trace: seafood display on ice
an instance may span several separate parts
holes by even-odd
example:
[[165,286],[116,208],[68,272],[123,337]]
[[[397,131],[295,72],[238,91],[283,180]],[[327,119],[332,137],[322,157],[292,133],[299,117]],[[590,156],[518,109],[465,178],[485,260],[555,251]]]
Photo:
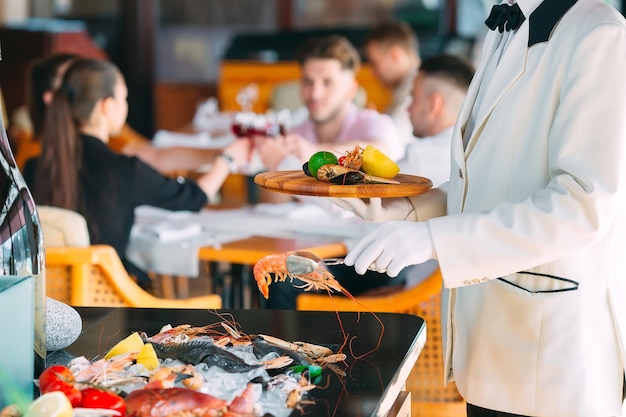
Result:
[[[198,416],[246,417],[265,416],[285,417],[306,404],[305,394],[318,387],[322,379],[322,367],[326,361],[333,363],[341,362],[346,356],[327,347],[304,342],[290,342],[267,335],[247,335],[234,320],[224,320],[207,326],[195,327],[190,325],[166,326],[158,333],[151,336],[141,332],[135,332],[116,344],[101,359],[89,360],[83,357],[74,358],[66,365],[56,365],[45,370],[39,382],[41,392],[63,391],[77,411],[86,408],[107,408],[107,402],[118,407],[108,415],[135,417]],[[92,391],[97,400],[86,400],[86,394]]]

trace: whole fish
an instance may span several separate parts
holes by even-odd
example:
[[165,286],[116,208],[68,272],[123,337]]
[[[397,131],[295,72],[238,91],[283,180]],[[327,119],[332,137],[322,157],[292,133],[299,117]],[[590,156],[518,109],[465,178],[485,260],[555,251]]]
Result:
[[211,341],[198,339],[187,342],[166,345],[158,343],[153,343],[154,349],[159,359],[163,359],[168,358],[178,360],[189,364],[196,365],[203,362],[209,366],[216,366],[230,373],[239,373],[246,372],[261,367],[263,364],[249,364],[239,357],[224,349],[215,345]]
[[310,363],[304,356],[300,354],[293,350],[283,348],[278,346],[272,345],[268,343],[260,337],[257,337],[252,340],[253,350],[254,354],[259,360],[270,353],[276,353],[282,356],[287,356],[294,359],[293,365],[309,365]]

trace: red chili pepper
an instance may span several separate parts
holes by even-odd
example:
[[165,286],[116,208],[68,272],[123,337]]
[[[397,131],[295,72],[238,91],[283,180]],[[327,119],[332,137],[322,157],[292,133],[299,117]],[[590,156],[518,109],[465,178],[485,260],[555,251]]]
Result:
[[346,158],[346,156],[340,156],[338,160],[338,164],[341,166],[345,166],[344,163],[344,162]]
[[126,407],[124,399],[117,395],[111,392],[97,389],[95,388],[87,388],[82,391],[83,400],[81,406],[84,408],[100,408],[118,411],[121,413],[121,417],[125,417]]

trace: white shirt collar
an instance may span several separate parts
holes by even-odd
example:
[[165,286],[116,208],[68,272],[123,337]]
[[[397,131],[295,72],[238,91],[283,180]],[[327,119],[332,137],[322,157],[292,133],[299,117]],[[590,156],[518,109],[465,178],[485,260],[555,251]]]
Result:
[[[527,20],[530,16],[535,10],[543,1],[544,0],[517,0],[516,2],[519,6]],[[507,0],[503,1],[506,2]]]

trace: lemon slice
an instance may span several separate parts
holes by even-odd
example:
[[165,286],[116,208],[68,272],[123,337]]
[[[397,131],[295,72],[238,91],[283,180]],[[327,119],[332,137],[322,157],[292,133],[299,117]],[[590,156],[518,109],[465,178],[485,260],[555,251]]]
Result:
[[398,165],[381,151],[370,145],[367,145],[362,154],[362,163],[361,170],[367,174],[385,178],[393,178],[399,173],[400,169]]
[[30,404],[25,414],[25,417],[73,417],[73,409],[69,400],[66,395],[59,391],[54,391],[42,395]]
[[149,370],[154,370],[159,366],[159,362],[156,354],[152,344],[150,343],[145,343],[136,358],[136,362],[145,366]]
[[140,352],[144,345],[143,341],[136,331],[129,336],[124,339],[111,348],[107,354],[105,355],[105,359],[109,359],[113,357],[121,354],[130,353],[135,353]]

